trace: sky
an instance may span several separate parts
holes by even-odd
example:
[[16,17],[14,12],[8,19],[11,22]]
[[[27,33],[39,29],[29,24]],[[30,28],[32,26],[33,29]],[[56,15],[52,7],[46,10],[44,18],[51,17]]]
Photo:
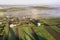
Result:
[[6,5],[4,4],[11,5],[27,5],[32,4],[45,5],[49,5],[53,4],[56,5],[60,5],[60,0],[0,0],[0,4]]

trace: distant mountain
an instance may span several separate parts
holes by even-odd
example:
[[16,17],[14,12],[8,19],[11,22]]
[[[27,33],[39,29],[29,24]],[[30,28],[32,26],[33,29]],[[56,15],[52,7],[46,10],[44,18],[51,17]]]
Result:
[[5,8],[17,7],[27,7],[27,5],[0,5],[0,7]]
[[49,7],[43,6],[33,6],[21,5],[0,5],[0,11],[6,12],[7,10],[12,11],[23,10],[35,8],[36,9],[41,9],[39,10],[44,9],[46,10],[47,9],[51,10],[49,9],[54,9]]
[[[6,14],[6,15],[13,15],[13,16],[15,15],[15,16],[22,16],[23,15],[24,16],[24,15],[29,15],[32,14],[32,9],[37,9],[37,11],[40,11],[38,13],[40,13],[40,15],[39,16],[41,16],[41,17],[50,17],[54,15],[54,18],[56,15],[54,15],[55,13],[59,13],[59,11],[57,10],[58,12],[52,11],[52,9],[55,10],[55,8],[50,6],[44,5],[44,6],[32,6],[31,4],[29,7],[28,5],[0,5],[0,12],[3,12],[4,15]],[[43,11],[41,11],[42,9]],[[6,13],[4,13],[5,11]],[[0,13],[1,15],[2,13]],[[35,11],[34,11],[35,14]],[[44,10],[46,10],[44,11]],[[49,11],[49,10],[51,10]],[[45,11],[47,11],[45,12]],[[50,14],[52,14],[50,15]],[[39,10],[38,9],[39,9]],[[48,14],[47,13],[48,13]],[[53,15],[52,15],[53,14]],[[57,16],[58,16],[58,15]]]
[[45,8],[44,7],[48,8],[52,8],[52,6],[46,5],[0,5],[0,8],[7,8],[18,7],[38,7],[43,8],[41,7]]

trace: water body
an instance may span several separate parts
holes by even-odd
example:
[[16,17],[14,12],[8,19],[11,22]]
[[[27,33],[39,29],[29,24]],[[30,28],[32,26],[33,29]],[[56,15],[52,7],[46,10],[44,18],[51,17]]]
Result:
[[54,9],[56,10],[42,10],[38,11],[41,13],[38,14],[42,15],[51,16],[60,17],[60,10],[58,9]]

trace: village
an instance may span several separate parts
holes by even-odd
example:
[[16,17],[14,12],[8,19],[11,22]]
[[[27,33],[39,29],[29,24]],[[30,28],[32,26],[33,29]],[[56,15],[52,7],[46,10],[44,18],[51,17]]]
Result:
[[60,34],[59,36],[60,32],[60,21],[56,21],[58,20],[58,17],[55,21],[54,18],[50,18],[52,19],[48,18],[48,17],[47,15],[45,19],[42,15],[42,19],[39,13],[40,11],[37,9],[33,9],[35,8],[31,9],[30,9],[29,13],[28,10],[22,11],[18,10],[20,11],[13,11],[9,10],[6,12],[1,12],[0,15],[1,13],[0,20],[0,40],[51,40],[60,39]]
[[[37,10],[36,9],[34,9],[32,11],[33,14],[32,15],[23,15],[23,16],[19,16],[19,17],[17,17],[11,14],[11,15],[8,14],[8,15],[0,16],[0,36],[3,37],[3,39],[5,39],[5,37],[8,38],[8,36],[7,35],[9,35],[9,31],[10,31],[10,29],[18,28],[17,29],[21,27],[38,27],[41,26],[41,24],[40,21],[38,20]],[[6,36],[4,37],[5,34]],[[18,33],[17,31],[16,31]],[[19,14],[20,15],[20,14]],[[7,36],[7,37],[6,36]]]

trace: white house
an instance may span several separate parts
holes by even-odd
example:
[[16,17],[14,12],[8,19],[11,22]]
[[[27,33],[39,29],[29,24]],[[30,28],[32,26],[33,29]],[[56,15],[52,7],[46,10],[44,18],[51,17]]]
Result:
[[41,23],[37,23],[38,26],[41,26]]
[[10,24],[11,29],[12,28],[18,25],[14,24]]

